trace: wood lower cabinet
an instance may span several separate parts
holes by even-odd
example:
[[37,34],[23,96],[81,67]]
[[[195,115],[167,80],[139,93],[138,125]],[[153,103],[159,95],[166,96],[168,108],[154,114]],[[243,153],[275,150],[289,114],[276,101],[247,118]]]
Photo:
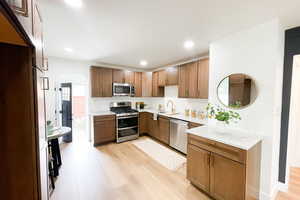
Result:
[[149,122],[148,122],[151,117],[150,115],[152,114],[145,112],[140,112],[139,115],[139,132],[140,134],[144,134],[149,132]]
[[246,166],[240,163],[221,156],[217,154],[212,153],[210,157],[210,195],[217,199],[232,200],[240,200],[245,199],[246,175],[245,177],[246,170]]
[[116,139],[116,127],[115,122],[116,124],[116,119],[114,115],[104,115],[102,116],[94,116],[94,120],[93,118],[94,124],[94,146],[104,143],[109,142],[115,141]]
[[189,122],[188,125],[189,129],[194,128],[201,126],[203,125],[201,124],[196,123],[192,122]]
[[91,67],[90,71],[91,73],[91,96],[94,97],[112,97],[112,90],[113,74],[113,70],[109,68],[97,67]]
[[170,134],[170,121],[167,117],[163,117],[159,116],[157,121],[158,125],[158,128],[156,136],[157,139],[166,144],[169,144]]
[[188,134],[188,141],[187,164],[187,177],[191,182],[192,184],[208,193],[209,195],[218,200],[248,200],[259,199],[260,179],[260,175],[261,143],[257,144],[248,151],[234,147],[194,135]]
[[210,156],[210,152],[197,147],[193,145],[188,145],[187,154],[187,178],[195,185],[201,189],[207,192],[210,192]]

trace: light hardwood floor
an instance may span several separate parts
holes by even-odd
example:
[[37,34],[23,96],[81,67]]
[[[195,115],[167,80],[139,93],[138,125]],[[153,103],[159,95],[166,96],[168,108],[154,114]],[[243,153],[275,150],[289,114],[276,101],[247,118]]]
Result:
[[209,200],[211,199],[192,186],[186,178],[186,171],[184,166],[176,171],[171,171],[159,164],[137,148],[131,142],[127,142],[119,144],[111,144],[105,145],[95,148],[84,139],[79,139],[70,144],[66,144],[62,146],[62,153],[63,165],[60,171],[60,175],[56,183],[56,188],[50,200]]
[[299,200],[300,198],[300,168],[291,168],[290,173],[290,177],[288,189],[288,192],[284,193],[285,192],[279,192],[277,196],[276,200]]

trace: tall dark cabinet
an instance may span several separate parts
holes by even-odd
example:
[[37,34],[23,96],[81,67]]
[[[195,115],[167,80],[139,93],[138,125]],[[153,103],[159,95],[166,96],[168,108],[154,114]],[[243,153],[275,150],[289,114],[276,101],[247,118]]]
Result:
[[0,74],[0,119],[1,123],[0,142],[0,151],[1,163],[0,168],[1,174],[0,185],[1,199],[12,200],[48,200],[48,151],[46,134],[45,111],[45,104],[44,93],[46,81],[43,71],[43,61],[44,57],[43,48],[42,22],[38,7],[36,0],[26,0],[27,10],[26,15],[9,3],[13,3],[15,1],[0,1]]

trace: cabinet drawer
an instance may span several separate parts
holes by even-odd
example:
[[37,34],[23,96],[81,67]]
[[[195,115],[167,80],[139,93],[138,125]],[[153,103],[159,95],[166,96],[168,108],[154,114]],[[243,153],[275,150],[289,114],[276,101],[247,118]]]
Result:
[[202,137],[189,134],[188,137],[188,143],[196,146],[211,152],[213,152],[220,155],[228,158],[235,161],[246,164],[246,160],[247,152],[244,150],[231,146],[218,142],[207,139]]
[[94,122],[100,121],[115,120],[115,115],[104,115],[100,116],[94,116]]

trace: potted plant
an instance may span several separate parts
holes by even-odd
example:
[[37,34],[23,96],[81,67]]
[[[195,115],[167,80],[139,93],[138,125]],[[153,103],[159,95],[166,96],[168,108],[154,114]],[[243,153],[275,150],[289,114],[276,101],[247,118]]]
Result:
[[231,122],[236,123],[240,120],[241,120],[241,118],[240,114],[234,111],[228,110],[225,109],[219,106],[220,105],[216,106],[216,107],[209,103],[208,104],[206,108],[208,118],[212,119],[216,119],[218,123],[219,122],[220,122],[224,125],[229,125]]

